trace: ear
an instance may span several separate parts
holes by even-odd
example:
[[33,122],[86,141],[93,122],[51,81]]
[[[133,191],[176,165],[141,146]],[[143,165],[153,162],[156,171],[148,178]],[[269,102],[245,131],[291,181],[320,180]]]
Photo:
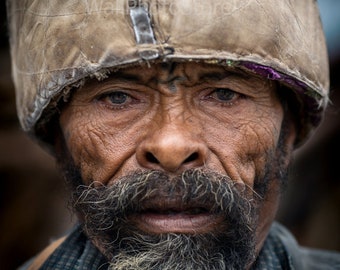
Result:
[[284,114],[284,118],[281,127],[281,132],[279,142],[279,146],[280,150],[279,151],[282,156],[281,158],[284,159],[280,162],[283,162],[286,169],[288,167],[290,162],[291,162],[293,153],[296,147],[297,136],[297,132],[298,128],[295,119],[292,114],[289,110],[285,110]]
[[283,120],[287,122],[282,124],[285,125],[286,131],[286,145],[290,147],[292,147],[293,151],[295,149],[297,137],[297,133],[298,129],[297,124],[295,120],[290,112],[287,112],[284,114],[289,115],[284,117],[287,119]]
[[54,123],[56,124],[54,131],[53,144],[53,148],[55,156],[57,160],[57,161],[71,157],[70,156],[69,152],[67,149],[65,138],[60,126],[59,122]]
[[55,128],[54,134],[54,138],[53,149],[56,157],[59,157],[63,151],[63,147],[62,145],[64,140],[62,132],[60,128],[60,126],[58,122],[58,127]]

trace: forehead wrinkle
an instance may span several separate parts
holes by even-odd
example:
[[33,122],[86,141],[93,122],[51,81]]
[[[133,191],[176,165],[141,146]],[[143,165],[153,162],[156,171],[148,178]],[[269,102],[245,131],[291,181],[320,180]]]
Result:
[[176,92],[177,90],[176,83],[179,82],[183,82],[188,80],[188,79],[185,73],[185,69],[183,64],[181,64],[174,62],[170,62],[166,63],[163,63],[159,65],[155,66],[157,70],[156,75],[153,79],[153,83],[157,85],[161,85],[166,87],[172,92]]
[[182,64],[182,63],[171,62],[169,63],[163,63],[152,66],[152,68],[144,67],[122,70],[117,71],[110,76],[110,78],[127,83],[133,83],[148,86],[155,89],[160,85],[167,86],[171,92],[176,92],[177,90],[176,84],[181,84],[189,86],[202,84],[208,82],[217,82],[232,76],[236,76],[242,79],[249,79],[250,75],[240,70],[229,70],[219,66],[193,65]]
[[112,79],[114,79],[122,82],[126,82],[135,83],[137,84],[143,81],[143,76],[140,76],[140,74],[133,74],[127,71],[118,71],[114,73],[109,77]]
[[136,68],[124,70],[120,70],[111,75],[110,78],[124,83],[133,83],[137,84],[150,86],[152,88],[156,89],[158,85],[168,85],[170,89],[176,91],[175,83],[178,81],[184,81],[188,79],[184,76],[178,75],[176,71],[177,69],[175,65],[167,66],[161,64],[153,66],[153,68]]
[[240,71],[230,70],[223,69],[223,70],[206,71],[202,71],[202,72],[198,74],[198,81],[204,82],[211,81],[220,81],[229,77],[238,77],[241,79],[249,79],[251,76],[248,74]]
[[[201,84],[205,82],[212,81],[219,81],[228,77],[236,74],[242,77],[242,78],[247,76],[240,74],[236,72],[227,71],[224,69],[211,71],[211,69],[216,69],[216,66],[212,67],[207,67],[204,65],[193,65],[181,64],[176,66],[172,65],[170,68],[157,73],[157,75],[152,79],[153,83],[157,84],[168,85],[170,89],[176,90],[176,84],[182,84],[187,86],[191,86]],[[161,73],[161,77],[156,77]],[[194,70],[194,72],[191,71]]]

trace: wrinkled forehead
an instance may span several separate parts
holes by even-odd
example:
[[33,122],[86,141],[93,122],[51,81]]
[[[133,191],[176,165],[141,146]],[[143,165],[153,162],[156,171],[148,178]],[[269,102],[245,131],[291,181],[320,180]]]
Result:
[[169,62],[155,63],[147,66],[145,65],[141,66],[141,65],[119,69],[109,75],[111,77],[124,80],[129,82],[144,83],[152,81],[159,83],[170,83],[176,81],[180,81],[186,84],[195,83],[212,80],[220,80],[229,76],[237,76],[240,78],[257,78],[260,80],[266,81],[266,79],[259,76],[252,75],[238,68],[230,68],[220,65],[216,65],[199,62],[185,62],[167,61]]

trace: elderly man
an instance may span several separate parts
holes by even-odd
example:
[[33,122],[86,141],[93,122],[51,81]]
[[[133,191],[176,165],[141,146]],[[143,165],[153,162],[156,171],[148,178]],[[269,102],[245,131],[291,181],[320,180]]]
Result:
[[18,114],[23,128],[46,146],[55,156],[72,190],[72,203],[80,222],[69,235],[54,243],[26,265],[24,269],[282,269],[340,269],[340,256],[335,253],[301,248],[286,229],[274,221],[282,190],[287,180],[287,169],[293,152],[319,123],[328,100],[328,65],[324,39],[315,0],[248,0],[228,1],[152,0],[134,1],[102,0],[73,1],[13,0],[8,2],[13,73],[17,94]]

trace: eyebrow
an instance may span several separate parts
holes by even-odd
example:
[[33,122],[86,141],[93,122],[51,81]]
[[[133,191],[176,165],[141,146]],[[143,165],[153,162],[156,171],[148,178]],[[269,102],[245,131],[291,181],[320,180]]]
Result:
[[212,73],[203,73],[198,76],[199,77],[199,81],[218,81],[230,76],[229,72],[228,74],[224,73],[210,72]]
[[[243,72],[239,70],[234,70],[214,71],[210,71],[208,72],[203,70],[202,72],[198,74],[198,81],[202,82],[211,81],[220,81],[224,79],[232,76],[236,76],[241,78],[244,79],[248,79],[252,76],[247,73]],[[138,84],[144,82],[145,82],[145,78],[138,74],[132,74],[124,72],[124,70],[120,70],[113,73],[108,77],[112,79],[114,79],[113,78],[123,82],[135,83]],[[155,79],[153,77],[146,80],[146,83]]]
[[213,72],[205,73],[203,70],[202,74],[199,74],[198,79],[199,77],[199,81],[218,81],[222,80],[231,76],[236,76],[241,78],[246,79],[250,78],[249,74],[245,73],[245,72],[230,70],[226,70],[222,72]]
[[117,80],[125,81],[129,82],[138,83],[144,80],[142,78],[141,76],[136,74],[132,74],[124,73],[124,71],[118,71],[113,73],[108,77],[110,78],[119,79]]

